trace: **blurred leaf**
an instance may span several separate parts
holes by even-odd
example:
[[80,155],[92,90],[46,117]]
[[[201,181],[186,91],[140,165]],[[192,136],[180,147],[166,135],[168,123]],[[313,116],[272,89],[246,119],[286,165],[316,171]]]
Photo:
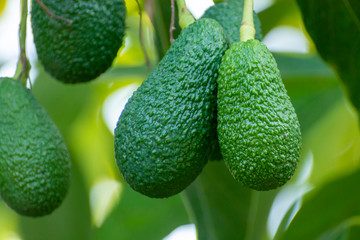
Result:
[[[114,66],[140,66],[145,64],[145,59],[144,54],[141,47],[139,35],[139,26],[140,20],[138,10],[136,4],[136,12],[128,13],[126,20],[126,33],[123,46],[121,48],[118,53],[118,55],[114,61]],[[156,56],[156,51],[153,40],[154,36],[154,30],[151,22],[146,12],[142,12],[142,25],[143,41],[148,55],[152,63],[157,61]]]
[[276,60],[288,93],[291,98],[300,122],[302,133],[306,133],[311,127],[314,124],[320,119],[342,98],[343,94],[336,77],[333,71],[316,55],[301,55],[279,54],[274,54]]
[[268,8],[258,13],[259,18],[261,23],[263,36],[264,36],[274,28],[277,26],[286,24],[291,26],[298,27],[301,22],[301,17],[297,8],[295,0],[278,0],[272,5]]
[[110,215],[105,221],[101,228],[95,230],[93,239],[99,240],[110,239],[126,240],[131,239],[135,239],[158,240],[163,238],[178,226],[189,223],[189,220],[179,195],[164,199],[152,199],[137,193],[126,184],[124,184],[122,196],[121,200]]
[[0,16],[2,14],[6,6],[7,0],[1,0],[0,3]]
[[337,180],[329,182],[320,189],[315,189],[308,194],[305,198],[303,205],[286,231],[281,239],[287,239],[291,240],[302,239],[317,239],[325,233],[331,231],[332,231],[345,221],[355,216],[360,215],[360,191],[357,191],[357,186],[360,180],[360,170],[354,173]]
[[349,95],[350,99],[356,108],[360,111],[360,95],[358,92],[360,85],[360,69],[359,65],[360,59],[360,2],[357,0],[345,0],[341,1],[325,0],[320,1],[306,0],[297,0],[302,12],[304,23],[320,54],[337,72],[344,83]]
[[252,191],[251,204],[249,208],[249,218],[247,222],[247,229],[246,240],[255,240],[268,239],[267,235],[267,221],[273,201],[275,197],[279,190],[280,189],[275,189],[277,190],[265,191],[261,192],[257,191]]
[[93,224],[97,227],[101,227],[104,221],[112,210],[115,204],[119,201],[119,197],[121,193],[122,189],[122,184],[115,180],[111,179],[104,179],[95,184],[91,189],[90,194],[90,203],[92,219]]
[[357,170],[359,168],[360,150],[360,136],[356,114],[354,110],[349,107],[350,105],[344,95],[329,112],[324,115],[322,119],[313,125],[312,127],[304,137],[304,141],[303,148],[311,150],[314,156],[313,172],[311,175],[309,180],[312,185],[319,186],[325,183]]
[[45,108],[55,123],[59,128],[64,136],[66,135],[72,122],[82,113],[84,105],[88,103],[95,90],[94,85],[90,84],[85,84],[67,85],[55,80],[45,72],[38,62],[39,74],[32,87],[32,92],[38,100]]
[[235,181],[230,174],[223,161],[209,161],[199,176],[184,192],[184,200],[191,217],[197,228],[199,240],[235,239],[244,239],[248,225],[248,218],[251,194],[250,189],[243,186]]
[[98,83],[109,82],[113,82],[114,80],[119,81],[125,81],[123,82],[129,81],[129,78],[140,78],[145,79],[148,73],[147,69],[145,65],[137,66],[123,66],[119,66],[113,67],[99,77],[96,81]]

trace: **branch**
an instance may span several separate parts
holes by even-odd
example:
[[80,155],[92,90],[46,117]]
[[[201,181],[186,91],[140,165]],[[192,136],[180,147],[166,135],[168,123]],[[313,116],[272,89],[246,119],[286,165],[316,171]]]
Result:
[[171,20],[169,34],[170,32],[170,43],[171,45],[174,40],[173,35],[173,33],[174,29],[175,31],[175,0],[171,0]]
[[36,1],[49,17],[52,18],[60,20],[65,22],[69,24],[70,26],[73,22],[73,21],[69,19],[59,16],[55,14],[40,0],[36,0]]
[[138,4],[139,14],[139,38],[142,50],[144,54],[145,60],[147,67],[147,68],[150,73],[151,69],[151,65],[149,57],[147,53],[143,39],[142,22],[142,13],[141,6],[138,0],[136,0],[137,6]]
[[19,38],[20,54],[14,78],[20,81],[26,86],[27,82],[28,77],[29,79],[30,64],[26,56],[26,34],[27,24],[28,8],[28,4],[27,0],[22,0],[21,3],[21,18],[19,28]]

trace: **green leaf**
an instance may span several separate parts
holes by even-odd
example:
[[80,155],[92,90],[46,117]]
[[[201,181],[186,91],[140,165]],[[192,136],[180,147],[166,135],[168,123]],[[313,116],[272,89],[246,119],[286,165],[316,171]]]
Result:
[[[289,239],[293,240],[300,239],[339,239],[337,238],[324,238],[324,236],[339,236],[342,231],[341,230],[350,226],[359,225],[360,205],[360,191],[356,191],[360,178],[360,171],[358,171],[334,181],[329,182],[320,189],[315,189],[306,195],[303,205],[286,231],[281,239],[284,240]],[[355,230],[352,234],[356,234]]]
[[340,100],[343,95],[337,77],[331,68],[326,65],[321,58],[316,55],[301,55],[279,54],[274,54],[276,60],[288,93],[296,110],[301,126],[302,133],[305,133],[320,119]]
[[168,235],[172,230],[181,225],[188,224],[189,220],[179,195],[164,199],[153,199],[142,195],[136,192],[125,183],[124,182],[122,197],[118,205],[115,207],[110,215],[99,229],[94,229],[94,234],[92,239],[98,240],[109,239],[116,239],[120,240],[137,239],[156,240],[161,239]]
[[230,174],[223,161],[210,161],[205,167],[199,177],[187,188],[183,194],[185,203],[190,214],[197,228],[199,240],[232,239],[244,239],[248,225],[248,209],[250,205],[251,190],[243,186],[235,181]]
[[359,65],[360,59],[360,2],[357,0],[344,0],[340,1],[326,0],[317,1],[309,0],[297,0],[303,16],[304,23],[310,35],[314,42],[319,53],[327,63],[334,68],[342,80],[346,88],[351,101],[358,110],[360,110],[360,94],[357,93],[360,86],[360,69]]

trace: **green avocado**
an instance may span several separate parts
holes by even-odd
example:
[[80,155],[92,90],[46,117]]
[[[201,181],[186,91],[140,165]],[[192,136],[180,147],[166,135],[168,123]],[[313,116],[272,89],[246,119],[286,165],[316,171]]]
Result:
[[94,79],[107,70],[112,64],[122,43],[125,30],[125,21],[126,9],[124,0],[42,0],[43,4],[54,14],[58,16],[72,21],[71,24],[63,20],[55,18],[51,18],[38,3],[37,1],[32,0],[31,19],[34,40],[38,56],[45,70],[56,79],[65,83],[74,83],[87,82]]
[[70,158],[69,153],[63,139],[58,130],[42,106],[34,97],[19,81],[8,78],[0,78],[0,190],[1,198],[13,209],[21,215],[32,216],[41,216],[49,214],[61,204],[67,192],[70,179]]
[[219,71],[218,86],[218,135],[220,148],[226,164],[235,179],[255,190],[269,190],[274,189],[286,183],[294,173],[300,157],[301,143],[301,133],[298,119],[282,81],[275,59],[265,45],[256,39],[234,43],[225,54]]
[[165,56],[129,100],[119,118],[115,132],[115,154],[117,165],[124,178],[134,190],[150,197],[159,198],[169,197],[185,189],[198,175],[207,161],[216,128],[215,120],[216,116],[216,80],[222,57],[228,46],[222,27],[214,19],[201,19],[183,29],[180,35],[172,44]]
[[[231,44],[240,40],[240,30],[243,14],[244,0],[230,0],[218,3],[217,3],[206,10],[202,17],[203,18],[209,18],[214,19],[220,23],[224,30]],[[261,24],[259,19],[256,13],[254,12],[253,16],[255,28],[255,38],[261,41],[262,37]]]

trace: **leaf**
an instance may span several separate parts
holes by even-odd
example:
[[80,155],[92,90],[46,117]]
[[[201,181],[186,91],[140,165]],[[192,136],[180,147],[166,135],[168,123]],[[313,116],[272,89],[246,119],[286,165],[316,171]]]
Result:
[[306,133],[311,127],[314,124],[320,119],[340,100],[343,95],[336,76],[332,69],[325,64],[317,55],[300,55],[278,54],[273,54],[276,60],[288,93],[296,110],[301,126],[302,134]]
[[277,0],[268,8],[258,13],[259,18],[260,18],[263,36],[264,36],[269,32],[275,27],[281,25],[291,25],[297,27],[301,18],[297,9],[296,4],[294,0]]
[[210,161],[205,167],[200,175],[183,193],[185,203],[190,214],[197,228],[199,240],[232,239],[244,239],[248,225],[248,210],[250,203],[251,191],[234,180],[230,174],[223,161]]
[[[316,239],[322,236],[326,233],[329,234],[329,231],[334,231],[339,225],[356,216],[360,215],[360,191],[357,191],[357,187],[360,180],[360,171],[358,171],[334,181],[329,182],[320,189],[315,189],[307,194],[302,207],[286,231],[281,239],[284,240],[289,239],[293,240],[300,239]],[[357,216],[357,224],[359,221]]]
[[360,2],[357,0],[340,0],[336,1],[330,0],[315,1],[311,0],[297,0],[302,13],[305,26],[314,42],[319,53],[326,62],[336,70],[344,84],[351,101],[358,110],[360,110],[360,94],[357,93],[360,86],[360,43]]
[[93,232],[93,240],[113,239],[124,240],[135,239],[158,240],[163,238],[180,225],[188,224],[189,220],[179,195],[164,199],[154,199],[141,195],[124,183],[123,188],[122,196],[120,201],[99,229],[95,228]]
[[6,4],[7,0],[1,0],[0,3],[0,17],[3,12],[6,6]]

